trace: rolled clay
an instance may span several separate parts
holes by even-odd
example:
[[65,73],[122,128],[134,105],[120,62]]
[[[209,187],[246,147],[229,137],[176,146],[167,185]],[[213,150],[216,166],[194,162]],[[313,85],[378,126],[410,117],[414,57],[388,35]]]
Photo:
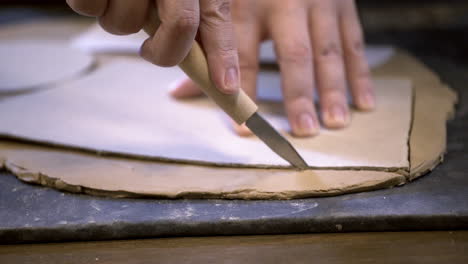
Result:
[[[415,101],[411,132],[409,140],[410,149],[410,175],[406,176],[400,172],[386,172],[378,168],[315,170],[299,173],[285,169],[224,168],[209,166],[198,166],[164,162],[145,161],[126,158],[107,157],[78,151],[26,144],[7,142],[0,143],[0,160],[3,160],[3,166],[22,180],[40,184],[67,191],[117,197],[133,197],[148,196],[178,198],[190,198],[269,199],[284,199],[341,194],[351,192],[371,190],[404,184],[413,178],[422,174],[439,163],[445,149],[445,132],[445,122],[453,111],[453,106],[456,101],[456,95],[447,87],[441,84],[435,75],[412,57],[400,52],[387,64],[377,70],[374,75],[387,78],[404,77],[411,79],[415,84]],[[426,118],[424,113],[429,110],[422,100],[436,91],[440,113],[435,115],[430,119]],[[422,130],[439,132],[428,134],[429,138],[420,139]],[[425,140],[429,140],[435,144],[421,143]]]
[[[139,60],[126,59],[109,63],[82,79],[71,82],[59,88],[19,96],[0,102],[0,135],[65,146],[96,152],[157,160],[165,160],[221,166],[252,167],[289,167],[288,163],[274,153],[259,138],[239,138],[225,122],[224,114],[209,98],[199,98],[194,100],[178,101],[169,97],[165,88],[171,83],[184,76],[178,68],[169,69],[157,68],[150,64]],[[288,123],[281,104],[275,102],[260,104],[260,112],[287,137],[310,166],[314,168],[378,168],[384,170],[408,170],[408,138],[411,121],[412,99],[411,81],[399,79],[376,79],[376,93],[379,106],[374,112],[352,111],[352,125],[342,130],[323,130],[319,136],[314,138],[297,138],[290,136]],[[269,88],[280,85],[279,73],[265,72],[260,74],[259,86]],[[122,72],[127,73],[121,78],[116,78]]]
[[[21,180],[67,191],[119,197],[136,196],[222,198],[257,199],[288,199],[292,198],[342,194],[349,192],[372,190],[403,184],[416,177],[421,176],[441,162],[444,153],[446,141],[445,122],[454,112],[454,105],[457,98],[455,93],[441,82],[437,76],[415,58],[398,50],[388,61],[379,61],[380,66],[372,73],[378,78],[402,78],[411,80],[414,89],[415,101],[409,140],[409,175],[405,176],[399,172],[385,172],[380,168],[363,168],[356,170],[345,168],[338,170],[314,170],[302,176],[293,171],[280,169],[225,168],[214,166],[182,165],[172,162],[142,161],[134,158],[116,158],[44,145],[14,143],[2,140],[0,144],[0,166],[9,170]],[[88,20],[46,20],[3,27],[0,31],[0,39],[50,39],[65,41],[91,24]],[[260,97],[268,94],[270,100],[280,100],[280,90],[277,85],[265,90],[260,90]],[[38,122],[33,131],[39,131],[48,128]],[[278,128],[287,128],[287,122],[275,122]],[[192,100],[203,108],[206,104]],[[83,116],[74,116],[73,119],[83,119]],[[119,108],[119,112],[126,113],[125,109]],[[138,91],[138,87],[130,86],[133,90]],[[149,98],[146,102],[151,103],[153,98]],[[60,121],[66,123],[69,117]],[[272,91],[276,91],[276,95],[272,97]],[[426,98],[431,98],[429,104]],[[132,126],[126,123],[127,128]],[[152,85],[151,89],[157,88]]]

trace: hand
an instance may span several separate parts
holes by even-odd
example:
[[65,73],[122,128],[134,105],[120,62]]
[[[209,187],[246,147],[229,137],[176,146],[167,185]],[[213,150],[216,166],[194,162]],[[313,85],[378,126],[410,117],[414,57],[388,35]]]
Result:
[[141,30],[148,21],[148,14],[151,8],[156,8],[161,22],[155,34],[142,45],[141,52],[142,57],[159,66],[174,66],[180,63],[188,53],[198,32],[201,43],[207,56],[208,64],[212,81],[220,91],[229,94],[236,93],[240,87],[238,54],[235,43],[233,26],[231,21],[230,4],[229,0],[127,0],[66,0],[70,7],[78,13],[89,16],[97,17],[102,27],[111,34],[122,35],[135,33]]
[[[258,61],[258,47],[261,41],[271,38],[274,42],[282,79],[282,85],[285,109],[294,135],[302,137],[319,134],[319,120],[313,102],[313,94],[316,89],[320,97],[320,109],[322,122],[326,128],[343,128],[350,123],[350,113],[346,98],[346,91],[349,86],[356,107],[361,110],[373,110],[375,103],[372,83],[364,51],[363,35],[354,0],[234,0],[232,12],[238,44],[241,74],[241,87],[254,99],[256,95],[256,81],[259,68]],[[185,80],[171,93],[176,97],[186,97],[200,94],[199,88],[189,80]],[[245,127],[235,127],[239,134],[246,135],[250,132]]]

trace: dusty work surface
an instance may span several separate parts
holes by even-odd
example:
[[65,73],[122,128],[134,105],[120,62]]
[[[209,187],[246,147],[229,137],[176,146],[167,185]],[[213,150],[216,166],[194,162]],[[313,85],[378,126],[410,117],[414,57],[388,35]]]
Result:
[[0,172],[0,243],[78,240],[116,239],[167,236],[241,234],[261,234],[327,232],[441,229],[468,229],[468,132],[468,90],[464,89],[468,81],[468,77],[463,70],[443,60],[428,61],[459,94],[460,98],[455,119],[448,124],[448,152],[443,163],[427,176],[419,179],[409,185],[378,191],[330,197],[280,201],[201,200],[112,199],[64,193],[48,188],[30,185],[21,182],[12,175],[5,172]]
[[454,89],[458,91],[460,98],[455,119],[448,124],[448,152],[443,163],[427,176],[419,179],[409,185],[378,191],[330,197],[283,201],[196,200],[113,199],[63,193],[49,188],[28,185],[19,181],[12,174],[0,173],[0,243],[77,240],[116,239],[168,236],[240,234],[259,234],[403,230],[417,230],[464,229],[468,228],[468,132],[468,90],[464,89],[468,81],[468,77],[461,68],[441,60],[428,61]]
[[127,238],[186,235],[241,234],[293,233],[302,232],[336,232],[359,231],[435,229],[468,228],[467,156],[468,103],[466,90],[461,90],[467,83],[466,71],[442,62],[436,62],[442,76],[455,89],[459,91],[460,101],[456,119],[449,124],[448,153],[443,164],[425,178],[420,179],[408,186],[388,190],[326,198],[280,201],[163,200],[141,200],[100,198],[62,193],[46,188],[28,185],[20,182],[11,175],[0,172],[0,242],[25,242]]
[[48,188],[28,185],[5,173],[0,173],[0,243],[78,240],[118,239],[169,236],[242,234],[266,234],[289,233],[405,230],[431,229],[432,230],[468,228],[468,184],[466,156],[467,147],[459,143],[467,140],[467,136],[461,133],[467,129],[467,117],[464,126],[458,120],[450,125],[449,152],[446,162],[437,168],[431,174],[403,187],[334,197],[279,201],[209,200],[170,200],[114,199],[64,193]]

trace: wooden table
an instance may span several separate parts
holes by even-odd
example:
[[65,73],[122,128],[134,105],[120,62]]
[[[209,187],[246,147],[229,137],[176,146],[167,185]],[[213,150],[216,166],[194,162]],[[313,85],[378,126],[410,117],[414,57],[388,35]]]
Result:
[[451,263],[468,263],[468,231],[440,231],[438,232],[392,232],[370,233],[318,234],[300,235],[266,236],[201,237],[185,238],[171,238],[100,242],[64,243],[56,244],[10,245],[0,246],[0,263],[48,263],[154,263],[315,263]]

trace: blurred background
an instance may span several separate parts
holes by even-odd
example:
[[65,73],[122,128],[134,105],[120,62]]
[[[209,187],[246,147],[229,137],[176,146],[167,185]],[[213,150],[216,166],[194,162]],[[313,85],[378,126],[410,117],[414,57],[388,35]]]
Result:
[[[367,41],[373,44],[393,44],[410,50],[420,56],[439,56],[448,57],[455,62],[465,64],[468,59],[468,1],[464,0],[370,0],[358,0],[359,11],[366,34]],[[0,0],[0,24],[15,23],[26,20],[55,17],[75,17],[80,20],[67,6],[64,0]],[[89,20],[89,18],[80,18],[84,20]]]

